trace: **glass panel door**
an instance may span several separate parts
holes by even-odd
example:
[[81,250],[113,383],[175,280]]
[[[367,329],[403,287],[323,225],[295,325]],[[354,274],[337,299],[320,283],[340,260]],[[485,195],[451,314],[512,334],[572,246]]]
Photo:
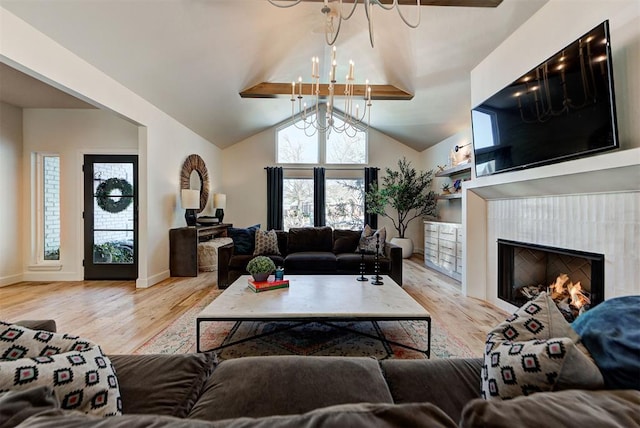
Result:
[[86,155],[84,167],[85,183],[85,208],[84,212],[85,230],[85,279],[137,279],[137,213],[138,209],[137,196],[137,156],[117,155]]

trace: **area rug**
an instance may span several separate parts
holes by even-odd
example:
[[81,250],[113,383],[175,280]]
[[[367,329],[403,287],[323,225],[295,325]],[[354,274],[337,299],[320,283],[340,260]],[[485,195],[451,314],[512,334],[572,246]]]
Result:
[[[372,322],[368,321],[332,323],[311,322],[299,326],[295,323],[246,321],[241,323],[233,322],[206,322],[201,325],[201,349],[210,349],[266,333],[278,332],[226,347],[218,351],[218,357],[222,360],[247,356],[283,355],[334,356],[364,356],[379,359],[416,359],[427,358],[424,353],[388,343],[356,333],[350,330],[378,337],[383,336],[389,341],[396,342],[421,350],[427,350],[427,323],[423,321],[386,321]],[[191,308],[166,328],[135,351],[136,354],[170,354],[196,352],[196,315],[220,294],[220,290],[212,290],[209,295]],[[473,352],[436,321],[432,319],[431,332],[431,358],[474,357]]]

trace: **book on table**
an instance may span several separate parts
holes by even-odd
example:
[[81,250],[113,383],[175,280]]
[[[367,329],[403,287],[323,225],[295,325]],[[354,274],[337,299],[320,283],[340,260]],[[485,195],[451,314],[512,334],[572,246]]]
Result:
[[282,280],[255,281],[251,278],[249,278],[248,281],[249,288],[255,292],[259,292],[276,289],[283,288],[289,288],[289,280],[284,279]]

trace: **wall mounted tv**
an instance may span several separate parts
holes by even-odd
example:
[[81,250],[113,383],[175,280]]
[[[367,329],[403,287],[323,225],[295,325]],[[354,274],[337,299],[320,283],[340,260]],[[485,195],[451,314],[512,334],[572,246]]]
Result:
[[472,110],[473,145],[477,177],[481,176],[533,167],[589,155],[619,147],[616,119],[611,53],[607,20],[554,55]]

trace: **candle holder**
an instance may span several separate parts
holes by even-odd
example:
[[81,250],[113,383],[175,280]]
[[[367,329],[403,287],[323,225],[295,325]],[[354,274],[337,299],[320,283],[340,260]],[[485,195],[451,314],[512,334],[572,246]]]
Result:
[[365,277],[365,259],[364,261],[365,255],[365,251],[361,249],[359,251],[361,255],[360,268],[360,275],[357,279],[357,281],[368,281],[368,278]]
[[376,235],[376,251],[374,261],[374,275],[372,283],[374,285],[383,285],[382,277],[379,275],[380,271],[379,256],[379,247],[380,249],[379,235]]

